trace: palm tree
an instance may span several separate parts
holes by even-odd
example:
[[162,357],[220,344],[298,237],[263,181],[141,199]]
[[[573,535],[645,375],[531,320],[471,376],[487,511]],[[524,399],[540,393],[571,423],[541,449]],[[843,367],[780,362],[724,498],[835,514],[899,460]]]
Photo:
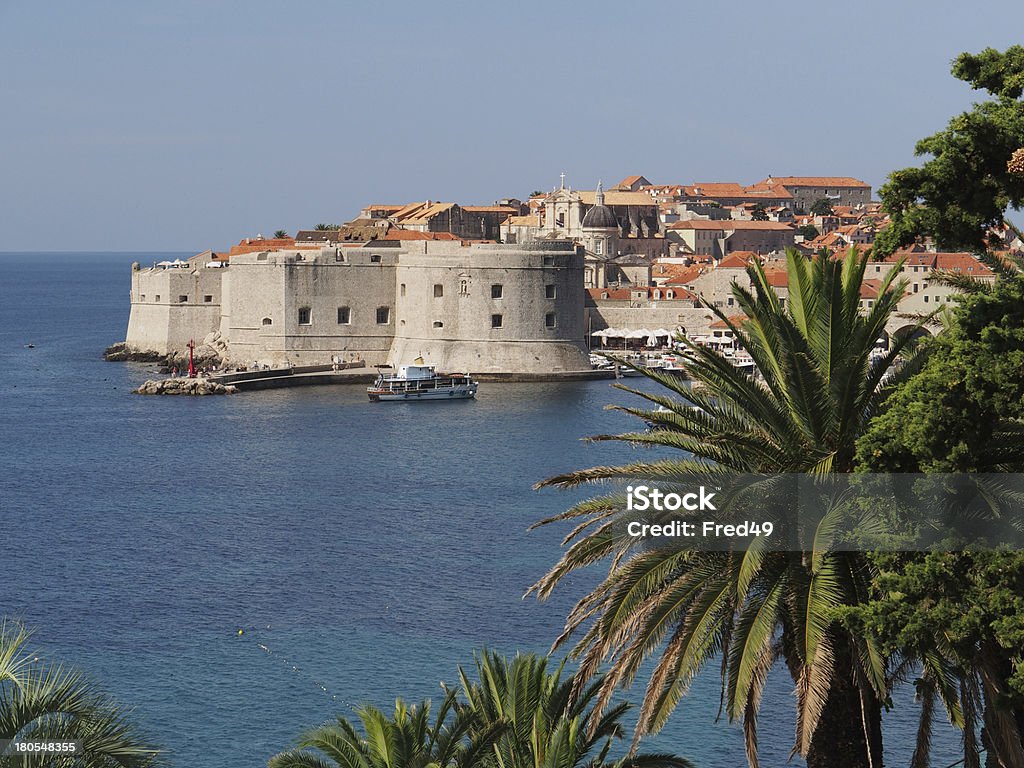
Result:
[[[90,768],[147,768],[161,764],[158,751],[139,737],[126,712],[76,671],[43,664],[24,648],[31,636],[22,624],[0,620],[0,740],[34,741],[38,740],[77,741],[82,743],[83,754],[64,764]],[[31,762],[32,758],[0,757],[0,768],[33,765],[56,765],[54,757],[48,755],[43,763]]]
[[273,237],[276,239],[283,239],[289,237],[288,232],[282,229],[274,231]]
[[613,761],[608,759],[613,744],[621,738],[624,730],[621,720],[630,705],[623,703],[599,714],[593,705],[600,687],[600,682],[594,682],[580,695],[574,696],[572,677],[562,678],[564,662],[552,671],[547,670],[548,659],[531,654],[517,656],[510,660],[485,651],[476,660],[477,682],[471,681],[464,670],[460,669],[462,692],[468,707],[477,717],[480,728],[497,727],[498,736],[492,747],[491,765],[495,768],[659,768],[691,768],[689,761],[667,754],[632,754]]
[[[805,757],[809,768],[881,766],[880,708],[886,694],[885,661],[872,640],[843,629],[836,620],[837,610],[867,599],[872,567],[863,553],[837,551],[830,545],[834,519],[825,513],[791,552],[780,552],[754,546],[744,553],[653,548],[624,535],[624,495],[615,492],[580,504],[540,524],[573,519],[579,524],[566,538],[567,552],[531,590],[544,599],[571,572],[609,558],[609,574],[571,612],[556,647],[576,637],[573,655],[580,659],[579,686],[592,678],[603,663],[611,662],[597,700],[603,708],[616,688],[631,685],[646,658],[658,657],[644,694],[636,736],[660,729],[698,672],[716,655],[722,655],[723,702],[729,719],[743,722],[749,764],[757,767],[757,712],[768,672],[780,658],[790,671],[796,689],[797,727],[793,751]],[[853,471],[855,440],[911,366],[894,375],[891,370],[911,337],[899,338],[885,355],[873,360],[872,350],[903,292],[898,263],[880,283],[878,299],[870,309],[861,311],[860,292],[868,257],[851,250],[843,260],[821,255],[810,261],[795,251],[786,253],[789,295],[784,307],[757,261],[748,268],[753,290],[734,285],[733,294],[746,319],[735,322],[711,307],[752,357],[764,381],[740,372],[720,353],[690,343],[686,368],[694,387],[667,376],[647,372],[663,389],[650,394],[624,387],[660,409],[620,408],[657,426],[656,430],[593,438],[682,451],[684,456],[574,472],[550,478],[539,485],[568,488],[610,481],[656,484],[726,473],[845,473]]]
[[485,760],[495,737],[495,728],[478,728],[474,715],[467,710],[456,708],[456,692],[447,692],[432,722],[430,699],[411,707],[400,699],[396,701],[393,715],[389,717],[378,708],[368,705],[356,709],[363,734],[347,719],[339,716],[335,721],[306,732],[299,738],[299,748],[280,753],[269,760],[269,768],[471,768]]

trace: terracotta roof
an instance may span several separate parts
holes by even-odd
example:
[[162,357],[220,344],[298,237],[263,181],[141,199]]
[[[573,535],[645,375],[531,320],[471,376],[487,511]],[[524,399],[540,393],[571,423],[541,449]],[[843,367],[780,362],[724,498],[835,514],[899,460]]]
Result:
[[649,182],[646,178],[641,175],[633,175],[627,177],[618,183],[614,188],[623,189],[627,189],[640,181]]
[[987,266],[969,253],[962,252],[954,253],[936,253],[934,268],[941,270],[964,273],[973,276],[993,276],[994,272]]
[[879,290],[881,283],[879,280],[871,279],[864,279],[860,287],[860,294],[861,298],[877,299],[879,295]]
[[652,278],[668,278],[664,284],[667,285],[684,285],[692,282],[700,276],[704,271],[702,267],[697,265],[667,264],[655,264],[652,270]]
[[495,213],[506,213],[513,214],[518,213],[518,209],[507,206],[493,205],[491,206],[462,206],[463,210],[476,213],[494,212]]
[[745,269],[751,259],[756,257],[755,252],[745,251],[736,251],[725,256],[718,264],[718,268],[736,268]]
[[456,205],[452,203],[445,203],[427,201],[411,203],[392,213],[393,218],[406,225],[414,223],[425,224],[432,218],[448,211]]
[[769,285],[774,288],[783,288],[788,287],[788,273],[786,270],[778,269],[774,269],[770,270],[766,270],[765,275]]
[[[741,325],[748,318],[744,315],[740,314],[740,315],[729,316],[729,321],[735,326]],[[728,325],[722,320],[716,320],[715,322],[711,323],[709,327],[713,329],[720,328],[728,328]]]
[[804,177],[794,176],[778,177],[771,176],[757,183],[753,187],[765,187],[777,184],[781,184],[785,186],[834,187],[852,187],[865,188],[871,186],[866,183],[853,177]]
[[[236,255],[255,252],[285,249],[303,249],[313,247],[319,248],[319,244],[311,246],[300,243],[296,244],[296,239],[290,238],[248,238],[241,240],[238,244],[231,247],[225,258]],[[218,258],[214,260],[224,260]]]
[[406,230],[394,228],[381,238],[381,240],[390,241],[434,240],[442,240],[451,241],[460,240],[460,238],[453,234],[448,232],[423,232],[412,230]]

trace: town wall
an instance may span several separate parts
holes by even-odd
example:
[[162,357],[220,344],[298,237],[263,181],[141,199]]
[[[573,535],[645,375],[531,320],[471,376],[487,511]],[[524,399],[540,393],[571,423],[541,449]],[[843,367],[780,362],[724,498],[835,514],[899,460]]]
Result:
[[459,243],[422,241],[407,243],[397,266],[397,327],[389,361],[396,366],[410,363],[418,357],[442,370],[480,372],[534,372],[583,370],[589,367],[585,351],[583,317],[583,250],[565,241],[540,242],[518,245],[479,244],[468,248]]
[[231,258],[228,295],[220,333],[228,340],[231,360],[235,364],[302,365],[330,364],[336,356],[346,360],[357,356],[371,365],[385,362],[395,331],[395,270],[399,249],[330,247],[314,251],[277,251],[246,254]]
[[218,329],[220,322],[221,288],[223,269],[207,267],[199,260],[190,260],[186,266],[140,268],[136,262],[132,268],[131,306],[125,345],[130,352],[153,352],[164,355],[174,352],[183,353],[188,343],[193,339],[198,345],[210,333]]

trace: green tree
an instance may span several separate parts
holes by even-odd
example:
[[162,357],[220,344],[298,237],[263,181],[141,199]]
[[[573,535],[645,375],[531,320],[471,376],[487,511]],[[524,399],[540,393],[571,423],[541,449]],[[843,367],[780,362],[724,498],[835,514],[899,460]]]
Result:
[[807,224],[797,228],[797,233],[803,236],[807,240],[811,240],[819,236],[819,230],[812,224]]
[[932,156],[920,167],[894,171],[879,192],[884,207],[891,217],[891,224],[880,233],[875,244],[876,251],[885,254],[924,236],[931,236],[944,248],[985,249],[988,228],[1006,223],[1005,214],[1009,207],[1020,208],[1024,203],[1024,176],[1011,162],[1015,152],[1024,146],[1024,46],[1012,46],[1002,53],[990,48],[978,54],[962,53],[953,63],[952,74],[978,90],[984,89],[994,98],[974,105],[972,109],[953,118],[946,129],[919,141],[915,148],[915,154]]
[[[952,722],[964,729],[965,765],[978,766],[980,746],[987,749],[991,766],[1024,765],[1024,552],[954,552],[882,554],[873,557],[879,572],[874,600],[851,611],[851,630],[870,632],[887,652],[923,665],[916,686],[923,703],[915,765],[926,765],[936,698],[942,701]],[[878,472],[1024,472],[1024,358],[1024,276],[1007,271],[989,290],[963,283],[970,292],[955,311],[953,325],[931,344],[926,364],[890,401],[857,445],[860,469]],[[983,725],[980,745],[976,726]]]
[[31,636],[21,624],[2,620],[0,624],[0,740],[37,740],[82,741],[83,755],[74,759],[47,757],[39,759],[16,757],[0,757],[0,768],[21,768],[28,766],[74,765],[83,768],[147,768],[162,764],[158,750],[141,738],[129,720],[128,713],[77,671],[45,664],[25,647]]
[[430,700],[411,706],[398,699],[390,717],[378,708],[368,705],[355,709],[362,732],[349,720],[340,716],[335,721],[306,732],[299,739],[298,748],[275,755],[268,762],[269,768],[471,768],[485,764],[498,729],[492,727],[474,727],[478,722],[470,710],[456,708],[456,692],[448,691],[432,720]]
[[341,225],[337,224],[319,223],[313,228],[317,231],[336,231],[341,229]]
[[751,217],[753,221],[768,221],[769,217],[763,205],[757,203],[752,210]]
[[654,768],[691,768],[689,761],[667,754],[638,753],[610,761],[609,754],[615,742],[622,738],[624,730],[621,720],[630,707],[627,703],[621,703],[600,714],[594,704],[600,688],[599,679],[575,696],[572,678],[562,676],[564,662],[553,670],[548,670],[548,659],[531,654],[515,656],[511,661],[486,651],[476,659],[476,680],[472,680],[460,667],[462,692],[468,707],[476,716],[480,728],[495,728],[499,734],[492,748],[494,768]]
[[[781,658],[796,685],[798,726],[795,747],[810,768],[881,765],[880,708],[885,692],[883,661],[871,639],[848,631],[836,620],[840,608],[868,600],[871,568],[865,555],[818,548],[805,539],[806,551],[742,553],[649,549],[620,534],[625,520],[623,495],[614,493],[584,502],[542,524],[564,519],[577,521],[561,561],[531,589],[543,598],[573,572],[605,559],[612,560],[608,575],[571,612],[559,644],[577,636],[573,654],[581,659],[580,678],[585,683],[604,662],[611,665],[601,684],[600,701],[606,702],[614,688],[631,684],[645,659],[658,657],[639,712],[638,735],[660,729],[700,669],[720,652],[724,703],[729,719],[743,721],[750,765],[758,765],[756,722],[761,693],[769,669]],[[810,262],[793,250],[787,253],[789,298],[783,307],[758,262],[748,268],[754,291],[733,285],[733,295],[747,319],[737,324],[713,309],[753,358],[765,382],[738,371],[727,358],[712,350],[690,344],[686,371],[696,385],[691,388],[673,377],[647,373],[664,388],[651,394],[624,388],[667,410],[621,409],[656,425],[657,430],[595,437],[681,451],[684,456],[585,470],[551,478],[540,485],[567,487],[611,481],[653,485],[708,471],[708,461],[718,470],[745,473],[820,473],[852,471],[857,440],[902,375],[884,377],[910,338],[900,339],[882,359],[872,360],[872,350],[905,287],[893,282],[900,269],[890,270],[871,309],[862,314],[858,298],[868,258],[851,250],[843,260],[819,257]]]
[[810,214],[817,216],[830,216],[834,213],[831,201],[827,198],[820,198],[813,203],[810,208]]
[[274,231],[273,237],[276,239],[281,239],[289,237],[288,232],[282,229]]
[[1024,413],[1024,275],[1016,274],[999,279],[991,290],[976,290],[963,298],[951,328],[928,344],[929,357],[918,374],[891,398],[884,413],[879,414],[857,445],[857,462],[862,469],[884,472],[979,472],[1024,471],[1024,457],[1016,453],[1020,448],[1020,422]]
[[[982,747],[989,753],[988,765],[1009,768],[1024,765],[1021,735],[1024,731],[1024,553],[988,550],[979,552],[880,553],[871,556],[878,571],[875,580],[876,598],[851,610],[848,623],[852,631],[864,632],[876,638],[881,650],[896,657],[899,671],[918,664],[922,671],[914,682],[922,706],[913,768],[927,767],[937,702],[941,701],[951,722],[964,730],[964,755],[966,768],[977,768]],[[977,725],[983,726],[980,740]]]

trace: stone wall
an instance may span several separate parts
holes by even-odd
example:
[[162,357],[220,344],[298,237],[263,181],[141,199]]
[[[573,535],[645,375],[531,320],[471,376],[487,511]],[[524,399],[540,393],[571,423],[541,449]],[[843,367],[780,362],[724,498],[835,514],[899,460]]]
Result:
[[425,241],[407,244],[397,266],[397,315],[399,319],[389,361],[396,366],[410,363],[418,356],[443,370],[481,372],[533,372],[581,370],[589,367],[585,353],[583,318],[583,251],[566,242],[501,245],[483,244],[467,247],[454,243]]
[[[711,323],[718,320],[709,309],[701,307],[694,308],[692,302],[674,301],[652,301],[640,306],[632,305],[630,301],[600,300],[587,306],[585,316],[588,333],[606,328],[629,328],[634,329],[645,328],[649,330],[664,329],[673,331],[681,327],[685,329],[688,335],[708,335]],[[592,337],[591,347],[595,349],[601,348],[601,339]],[[621,340],[611,340],[610,345],[621,344]]]
[[190,340],[195,340],[198,345],[210,333],[218,329],[221,315],[221,288],[223,269],[208,268],[198,262],[191,262],[185,267],[156,267],[141,269],[133,264],[130,313],[125,346],[130,353],[151,352],[163,355],[175,352],[183,353]]
[[332,247],[314,251],[277,251],[232,257],[229,273],[227,299],[220,332],[229,342],[231,361],[238,363],[313,365],[331,363],[335,355],[345,359],[358,355],[370,365],[385,362],[393,339],[395,324],[395,269],[399,248]]
[[319,365],[359,357],[371,366],[380,363],[405,364],[421,356],[442,369],[508,373],[582,370],[587,368],[583,319],[583,251],[569,242],[540,242],[522,246],[434,241],[409,241],[402,243],[266,251],[233,255],[229,267],[138,270],[133,275],[132,307],[126,344],[133,352],[181,353],[189,339],[201,340],[217,330],[227,345],[227,361],[235,365]]

